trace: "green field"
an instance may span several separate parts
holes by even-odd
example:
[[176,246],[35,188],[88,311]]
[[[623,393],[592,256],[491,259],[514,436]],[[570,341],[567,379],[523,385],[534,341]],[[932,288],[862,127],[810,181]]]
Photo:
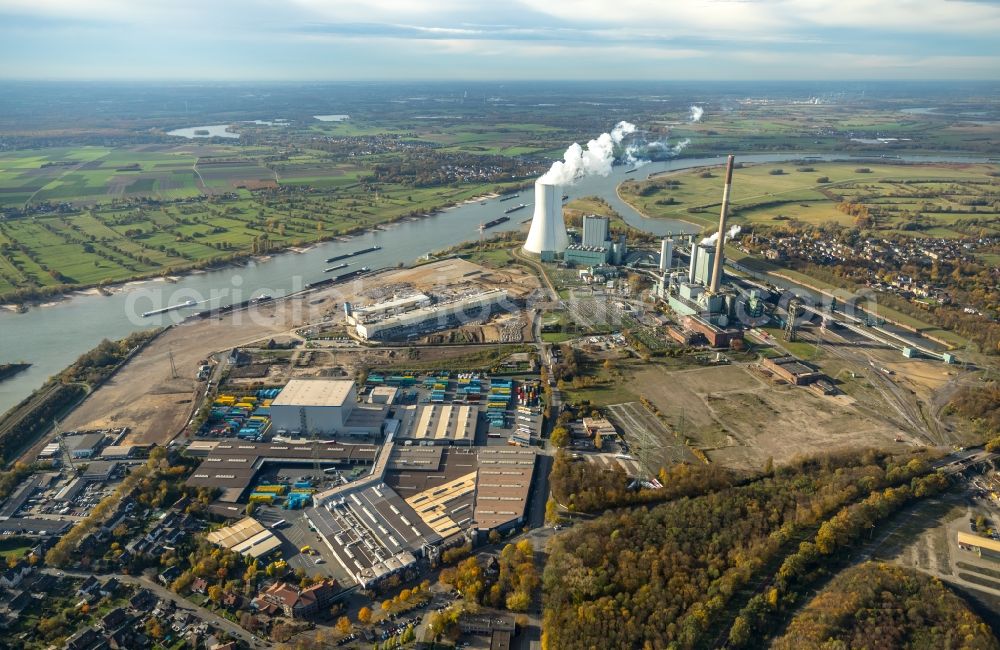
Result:
[[[783,222],[798,222],[811,225],[834,223],[847,226],[854,224],[854,218],[836,207],[843,202],[857,203],[881,210],[887,216],[876,222],[876,227],[895,231],[946,237],[968,236],[967,228],[959,229],[961,221],[990,219],[993,223],[985,228],[987,234],[1000,233],[1000,208],[994,199],[1000,179],[989,174],[998,172],[999,165],[910,165],[801,162],[745,166],[734,171],[730,220],[734,223],[779,225]],[[685,171],[656,177],[643,182],[627,181],[620,187],[621,197],[649,217],[683,219],[710,228],[717,223],[723,180],[720,167]],[[898,230],[917,222],[920,230]]]
[[0,557],[5,559],[10,557],[19,558],[23,557],[35,544],[29,539],[21,537],[13,537],[0,540]]
[[[8,217],[0,220],[0,302],[39,298],[54,290],[117,282],[195,268],[236,256],[271,251],[346,235],[409,216],[420,216],[510,184],[480,181],[417,183],[411,176],[372,178],[374,164],[406,162],[411,141],[418,142],[422,155],[449,156],[515,155],[551,150],[561,130],[534,123],[485,126],[414,121],[410,124],[387,126],[353,121],[309,124],[308,133],[318,130],[332,139],[309,146],[263,145],[195,141],[119,147],[79,146],[0,152],[0,210],[7,209]],[[505,253],[498,253],[496,264],[506,264]]]
[[1000,121],[971,122],[947,111],[925,114],[902,113],[899,109],[910,107],[913,101],[900,100],[897,108],[886,105],[868,108],[860,106],[817,105],[777,101],[764,104],[743,104],[736,110],[722,113],[708,110],[700,123],[664,120],[658,126],[669,132],[671,143],[691,139],[684,155],[721,154],[735,151],[750,152],[801,151],[815,152],[828,151],[846,155],[871,152],[872,144],[863,141],[876,136],[898,139],[877,146],[879,150],[889,149],[904,152],[964,152],[994,155],[1000,145]]
[[425,214],[431,210],[478,195],[490,189],[481,185],[465,185],[458,187],[416,188],[382,185],[378,194],[355,182],[336,191],[289,196],[260,194],[241,198],[218,197],[166,204],[122,207],[102,204],[63,214],[51,214],[0,221],[0,302],[18,298],[13,292],[59,286],[80,286],[118,282],[134,278],[181,271],[234,255],[307,244],[362,230],[413,214]]
[[111,149],[102,147],[57,148],[0,153],[0,208],[53,203],[96,204],[122,198],[148,197],[165,200],[232,192],[244,187],[266,187],[278,184],[313,184],[324,187],[344,186],[356,182],[360,168],[355,165],[333,162],[320,152],[282,156],[274,148],[227,145],[186,144],[152,145]]

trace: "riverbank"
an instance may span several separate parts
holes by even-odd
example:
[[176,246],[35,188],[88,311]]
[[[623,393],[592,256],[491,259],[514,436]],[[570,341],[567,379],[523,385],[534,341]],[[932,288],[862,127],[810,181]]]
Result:
[[[366,256],[363,263],[375,269],[413,263],[426,254],[479,238],[478,225],[498,216],[502,204],[496,199],[462,205],[420,219],[408,215],[391,225],[389,233],[378,229],[344,243],[326,242],[301,247],[305,252],[296,255],[272,254],[264,263],[260,257],[237,272],[205,270],[183,276],[176,285],[165,282],[148,283],[138,291],[120,291],[107,296],[73,294],[50,309],[33,309],[22,315],[0,310],[0,359],[30,361],[34,365],[15,380],[0,384],[0,411],[11,408],[104,338],[117,339],[142,329],[179,322],[191,312],[180,310],[150,318],[141,318],[142,312],[195,299],[218,297],[213,306],[236,304],[265,292],[277,298],[303,289],[306,284],[324,279],[325,258],[378,244],[383,248]],[[617,167],[609,177],[589,176],[563,190],[573,199],[595,196],[603,197],[627,224],[657,238],[699,233],[701,227],[674,219],[646,219],[616,195],[616,185],[636,175],[625,175],[625,167]],[[719,164],[722,159],[684,158],[654,163],[642,168],[640,176],[663,170],[675,170]],[[778,163],[802,155],[783,153],[743,155],[742,162]],[[493,234],[523,229],[517,218],[493,228]],[[458,203],[493,188],[479,186],[453,198]],[[959,160],[938,160],[922,162],[984,162],[980,157],[964,157]],[[161,270],[158,277],[168,274]]]
[[26,370],[31,367],[31,363],[4,363],[0,365],[0,383]]
[[434,207],[421,215],[401,214],[370,226],[354,228],[346,232],[328,236],[321,236],[311,242],[292,244],[273,248],[262,254],[240,252],[208,259],[186,265],[170,267],[173,272],[165,275],[162,269],[110,283],[94,283],[57,286],[39,289],[43,294],[36,298],[22,301],[0,301],[0,310],[17,314],[24,313],[31,308],[43,308],[56,306],[76,296],[111,295],[126,292],[132,287],[140,287],[152,282],[176,283],[195,274],[246,268],[250,265],[271,261],[275,256],[291,253],[304,254],[323,244],[334,242],[347,242],[367,234],[390,231],[390,225],[406,222],[417,222],[440,213],[464,206],[498,198],[501,194],[491,191],[465,199]]
[[[627,181],[623,181],[615,186],[615,192],[618,199],[627,205],[644,219],[654,222],[662,221],[664,219],[657,217],[652,217],[631,202],[624,198],[621,192],[621,186]],[[679,221],[699,228],[703,230],[708,226],[704,224],[680,217],[673,216],[668,219],[675,221]],[[671,171],[650,174],[648,178],[652,178],[659,175],[665,175],[677,173],[688,172],[691,168]]]

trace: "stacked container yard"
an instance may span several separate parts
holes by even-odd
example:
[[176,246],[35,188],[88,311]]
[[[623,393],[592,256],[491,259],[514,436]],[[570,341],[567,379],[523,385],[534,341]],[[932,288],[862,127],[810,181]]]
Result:
[[262,389],[251,395],[240,397],[228,394],[220,394],[213,402],[203,433],[216,437],[229,437],[235,435],[242,439],[255,440],[262,440],[270,427],[270,406],[273,398],[281,389]]
[[508,379],[493,379],[490,383],[490,388],[488,398],[488,402],[487,417],[491,426],[502,428],[506,427],[506,413],[510,403],[512,387],[512,381]]
[[278,484],[280,485],[261,485],[256,487],[254,491],[250,494],[249,503],[264,503],[271,506],[276,500],[280,500],[285,494],[287,486]]
[[538,405],[539,386],[538,382],[524,382],[517,387],[515,392],[517,399],[517,405],[527,407],[533,407]]
[[295,489],[290,492],[283,506],[285,509],[296,510],[306,507],[311,504],[313,491],[312,489]]
[[392,375],[387,377],[381,374],[369,374],[366,380],[366,384],[373,385],[385,385],[399,387],[409,387],[415,385],[417,381],[416,377],[410,373],[405,373],[400,375]]
[[482,381],[478,374],[465,374],[459,375],[458,382],[458,391],[464,398],[466,402],[478,403],[482,395]]
[[443,403],[445,400],[445,396],[450,380],[450,375],[446,374],[440,374],[442,375],[427,377],[423,382],[424,387],[431,389],[430,403]]

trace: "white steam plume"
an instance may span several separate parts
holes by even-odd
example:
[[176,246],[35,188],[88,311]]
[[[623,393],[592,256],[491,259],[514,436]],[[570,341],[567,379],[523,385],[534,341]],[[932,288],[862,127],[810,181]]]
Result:
[[704,110],[701,106],[692,105],[689,110],[690,110],[690,122],[699,122],[703,116]]
[[[738,225],[734,225],[726,232],[726,241],[731,240],[741,231],[741,227]],[[713,245],[716,243],[718,236],[718,232],[716,232],[711,235],[702,239],[699,245]]]
[[[587,143],[585,148],[574,142],[564,153],[563,160],[553,163],[549,170],[539,179],[540,182],[555,185],[571,185],[584,176],[596,174],[606,176],[611,173],[615,146],[620,145],[625,136],[634,132],[636,128],[634,124],[624,121],[617,123],[610,133],[604,133]],[[626,158],[634,158],[634,152],[626,150]]]

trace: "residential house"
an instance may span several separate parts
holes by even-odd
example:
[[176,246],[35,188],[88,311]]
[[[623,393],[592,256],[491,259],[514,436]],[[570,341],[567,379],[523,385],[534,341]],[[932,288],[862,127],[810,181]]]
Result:
[[336,582],[330,581],[324,581],[303,590],[284,582],[278,582],[271,585],[255,599],[255,604],[259,609],[263,609],[260,604],[268,604],[276,606],[289,618],[304,618],[332,605],[337,595]]
[[119,607],[114,609],[113,609],[101,618],[101,626],[107,633],[115,630],[122,626],[128,620],[128,616],[123,608]]
[[100,586],[99,592],[102,597],[108,597],[114,595],[117,591],[120,585],[119,579],[111,577]]
[[89,596],[96,593],[101,585],[100,581],[94,576],[92,575],[86,578],[76,592],[76,595],[83,596]]
[[0,585],[10,589],[19,586],[24,578],[31,574],[33,568],[28,564],[23,562],[0,573]]
[[163,585],[167,586],[179,577],[182,571],[178,567],[174,566],[166,569],[158,576],[158,581]]
[[110,647],[105,638],[92,628],[84,628],[73,635],[67,640],[65,646],[66,650],[103,650]]
[[150,591],[146,589],[141,589],[129,599],[129,607],[138,611],[147,611],[157,600],[156,596]]

